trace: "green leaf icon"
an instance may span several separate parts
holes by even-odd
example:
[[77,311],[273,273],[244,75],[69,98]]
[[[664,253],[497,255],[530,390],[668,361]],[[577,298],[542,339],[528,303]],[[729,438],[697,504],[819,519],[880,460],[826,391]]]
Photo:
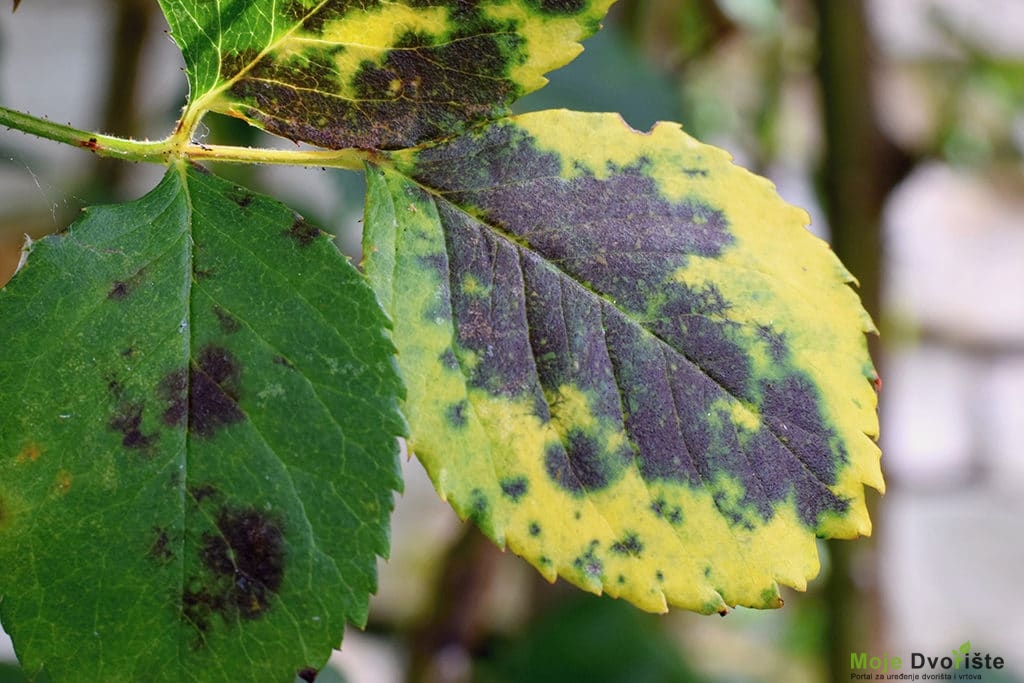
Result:
[[966,654],[970,652],[971,646],[970,641],[967,641],[961,645],[959,651],[960,654]]

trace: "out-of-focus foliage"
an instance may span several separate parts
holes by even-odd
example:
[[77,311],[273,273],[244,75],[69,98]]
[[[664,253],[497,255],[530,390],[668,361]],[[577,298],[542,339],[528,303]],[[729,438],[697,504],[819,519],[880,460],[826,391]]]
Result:
[[691,671],[682,658],[676,645],[667,635],[658,619],[641,613],[620,601],[580,597],[570,601],[533,622],[522,637],[498,643],[494,648],[494,655],[482,663],[474,680],[478,683],[512,683],[523,681],[534,683],[561,683],[567,681],[586,681],[594,683],[696,683],[707,680]]

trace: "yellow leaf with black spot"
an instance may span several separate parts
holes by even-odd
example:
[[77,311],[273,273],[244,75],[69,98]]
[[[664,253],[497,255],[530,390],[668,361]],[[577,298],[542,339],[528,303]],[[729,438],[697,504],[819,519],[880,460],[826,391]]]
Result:
[[211,110],[235,115],[276,134],[330,148],[398,148],[463,131],[468,124],[505,115],[511,101],[546,84],[544,74],[569,62],[583,49],[578,42],[595,32],[613,0],[437,0],[427,3],[414,0],[289,0],[285,2],[216,3],[205,0],[160,0],[176,40],[182,48],[191,87],[189,109],[200,113]]
[[615,115],[549,111],[503,119],[447,141],[387,155],[388,166],[371,168],[365,244],[367,274],[395,322],[395,339],[408,392],[405,408],[411,429],[410,446],[426,467],[441,495],[498,543],[525,557],[551,581],[560,576],[588,590],[619,596],[653,612],[675,605],[707,613],[734,606],[777,607],[780,583],[801,588],[819,571],[815,537],[853,537],[871,532],[863,485],[881,490],[874,375],[864,336],[874,328],[850,286],[852,278],[824,243],[806,231],[807,215],[782,201],[769,182],[733,165],[725,152],[690,139],[676,124],[661,123],[645,134],[630,129]]

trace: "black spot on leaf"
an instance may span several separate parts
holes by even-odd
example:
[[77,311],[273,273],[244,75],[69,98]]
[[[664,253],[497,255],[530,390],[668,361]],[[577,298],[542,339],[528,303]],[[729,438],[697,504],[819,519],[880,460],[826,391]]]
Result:
[[189,495],[196,505],[202,504],[205,500],[219,496],[220,492],[216,487],[210,484],[200,484],[188,488]]
[[535,522],[531,522],[529,526],[529,534],[535,537],[540,535],[542,529],[539,523]]
[[244,209],[249,206],[256,196],[241,187],[236,187],[229,195],[230,199],[240,208]]
[[213,311],[218,321],[221,330],[226,334],[234,334],[242,328],[240,322],[219,306],[214,306]]
[[762,411],[776,436],[788,435],[789,446],[811,472],[824,483],[831,485],[836,483],[836,466],[846,460],[845,452],[834,438],[834,432],[826,423],[821,412],[818,392],[809,380],[799,375],[790,375],[781,380],[762,383],[763,400]]
[[320,229],[308,223],[302,217],[296,217],[292,225],[286,232],[287,235],[297,242],[300,247],[307,247],[313,243],[322,233]]
[[116,399],[121,399],[123,396],[123,386],[120,380],[114,374],[109,374],[104,376],[107,382],[107,391]]
[[521,295],[523,283],[518,250],[492,234],[463,213],[446,204],[440,204],[439,211],[450,235],[448,243],[459,247],[450,249],[448,256],[451,270],[452,316],[456,323],[459,347],[475,352],[477,361],[470,377],[472,384],[494,395],[516,397],[535,390],[532,364],[522,362],[532,354],[528,337],[525,333],[528,323],[525,305]]
[[722,318],[732,305],[722,295],[718,288],[713,284],[709,284],[703,287],[696,287],[679,284],[668,293],[669,299],[660,311],[666,319],[675,319],[691,316],[700,316],[714,318]]
[[122,300],[126,298],[130,291],[130,287],[128,283],[123,281],[115,281],[106,298],[113,300]]
[[414,31],[407,31],[398,37],[394,44],[395,48],[408,49],[412,49],[430,47],[435,43],[434,37],[426,33]]
[[566,438],[564,447],[552,446],[547,449],[545,456],[545,467],[550,477],[563,488],[573,493],[578,493],[603,489],[610,483],[613,470],[607,456],[602,451],[600,444],[590,435],[578,428],[569,432]]
[[[462,137],[452,143],[423,151],[418,157],[417,180],[445,191],[446,197],[457,204],[478,207],[486,222],[529,245],[530,249],[564,273],[629,310],[646,312],[653,288],[662,288],[675,270],[686,265],[691,255],[715,257],[734,241],[725,212],[695,197],[674,201],[665,200],[658,185],[648,174],[649,160],[640,159],[630,166],[609,168],[610,176],[599,180],[589,169],[577,169],[577,178],[561,179],[561,160],[554,154],[538,150],[532,138],[513,125],[492,128],[486,135]],[[573,230],[555,228],[573,225]]]
[[460,365],[457,357],[455,354],[453,349],[448,348],[441,355],[440,359],[446,368],[454,370],[459,369]]
[[188,382],[188,372],[182,370],[169,373],[162,379],[158,387],[158,394],[169,404],[163,413],[162,417],[165,424],[172,427],[183,424],[188,408],[187,398]]
[[487,515],[489,507],[489,501],[485,493],[480,489],[473,489],[470,494],[470,510],[469,517],[475,520],[480,521],[485,519]]
[[518,502],[521,497],[527,493],[529,484],[528,479],[524,476],[520,476],[503,479],[501,483],[501,487],[504,494],[514,502]]
[[637,534],[633,532],[629,532],[620,540],[612,544],[611,551],[621,555],[629,555],[635,557],[639,557],[643,551],[644,547]]
[[750,357],[740,341],[742,337],[739,324],[731,321],[717,320],[702,316],[676,312],[670,309],[665,315],[652,323],[651,328],[659,337],[667,342],[699,368],[701,372],[711,378],[732,396],[751,401],[755,398],[750,380],[752,373]]
[[602,446],[598,440],[582,429],[572,429],[567,436],[567,450],[569,461],[574,472],[583,486],[591,491],[604,488],[608,485],[610,480],[611,468],[604,455]]
[[546,449],[545,456],[545,469],[551,479],[562,488],[574,494],[583,493],[583,486],[572,470],[565,450],[561,445],[553,444]]
[[223,613],[226,609],[226,604],[222,596],[215,595],[204,589],[190,587],[183,589],[181,612],[183,619],[189,623],[201,633],[205,633],[209,630],[211,618],[214,613]]
[[189,430],[199,436],[210,437],[221,427],[242,421],[244,416],[237,403],[239,399],[241,367],[236,358],[224,348],[212,345],[203,348],[196,363],[192,365],[190,374],[189,397]]
[[225,348],[215,345],[207,345],[201,349],[196,360],[191,363],[188,372],[174,371],[165,376],[159,386],[159,393],[169,404],[163,414],[164,422],[169,426],[180,426],[187,420],[187,428],[191,433],[204,437],[211,437],[222,427],[242,421],[245,417],[238,405],[241,388],[241,365],[235,356]]
[[573,566],[579,571],[589,577],[600,577],[603,572],[603,562],[596,556],[595,551],[600,543],[595,539],[590,542],[586,551],[574,559]]
[[467,421],[466,414],[468,407],[467,401],[462,400],[450,405],[447,410],[447,418],[451,426],[457,428],[464,427]]
[[201,632],[207,632],[214,614],[219,614],[227,625],[239,619],[257,619],[270,609],[284,578],[286,554],[282,525],[270,516],[253,508],[234,509],[222,508],[216,520],[216,530],[202,534],[198,557],[204,570],[189,580],[182,597],[182,616]]
[[541,11],[551,14],[572,15],[581,12],[586,6],[586,0],[535,0],[536,4]]
[[758,337],[767,344],[769,352],[773,361],[780,363],[784,362],[789,356],[789,349],[784,335],[770,326],[762,325],[758,329]]
[[157,438],[156,432],[148,435],[142,433],[142,422],[144,407],[142,403],[134,402],[130,402],[121,404],[108,423],[109,428],[122,434],[122,445],[127,448],[144,451],[154,444]]
[[674,526],[681,524],[683,520],[683,514],[680,506],[669,505],[664,498],[659,498],[651,503],[650,508],[653,513],[658,517],[664,519]]
[[296,677],[307,683],[314,683],[318,673],[317,669],[311,667],[307,667],[297,672]]
[[[324,47],[305,49],[300,60],[259,55],[252,51],[227,52],[220,61],[223,79],[234,81],[230,94],[240,102],[240,109],[270,131],[333,149],[352,147],[391,149],[411,146],[422,140],[455,134],[472,121],[491,116],[521,94],[521,88],[509,78],[509,66],[523,62],[526,44],[507,22],[493,21],[478,10],[474,1],[443,2],[431,1],[426,7],[450,6],[450,24],[459,27],[453,32],[406,32],[397,38],[402,48],[383,51],[378,58],[364,60],[355,68],[350,80],[338,72],[336,55],[346,47],[323,42]],[[375,1],[325,3],[314,14],[302,9],[304,31],[320,31],[334,15],[365,11]],[[352,99],[336,97],[342,80],[350,81],[356,95]]]
[[174,553],[168,531],[162,527],[157,527],[153,529],[153,540],[148,552],[149,557],[161,564],[169,562],[174,559]]

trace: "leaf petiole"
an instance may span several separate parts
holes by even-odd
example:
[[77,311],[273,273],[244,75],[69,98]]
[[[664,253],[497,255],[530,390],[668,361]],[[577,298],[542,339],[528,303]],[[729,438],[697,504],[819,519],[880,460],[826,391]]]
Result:
[[373,156],[373,152],[354,149],[335,150],[317,149],[286,150],[202,144],[183,139],[179,134],[155,141],[139,141],[87,131],[0,106],[0,125],[40,137],[89,150],[101,156],[121,159],[126,161],[168,164],[175,158],[224,162],[312,166],[362,170],[365,162]]

